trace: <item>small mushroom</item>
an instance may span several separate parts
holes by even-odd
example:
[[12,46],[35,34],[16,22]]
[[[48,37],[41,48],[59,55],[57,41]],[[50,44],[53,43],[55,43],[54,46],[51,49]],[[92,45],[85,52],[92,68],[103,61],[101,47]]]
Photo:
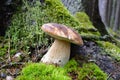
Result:
[[70,57],[70,47],[71,43],[73,43],[79,45],[83,45],[83,42],[79,34],[72,29],[67,27],[67,26],[61,24],[53,23],[49,23],[45,24],[40,28],[49,35],[55,38],[55,41],[54,42],[46,54],[42,57],[41,62],[49,64],[54,64],[60,66],[64,66],[68,61]]

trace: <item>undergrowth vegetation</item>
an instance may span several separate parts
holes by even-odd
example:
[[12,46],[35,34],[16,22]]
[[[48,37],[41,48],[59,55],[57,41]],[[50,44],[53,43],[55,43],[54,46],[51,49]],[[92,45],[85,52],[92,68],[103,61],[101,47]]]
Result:
[[[41,10],[43,9],[40,7],[40,3],[37,1],[36,3],[32,3],[28,2],[25,0],[23,0],[23,4],[19,11],[14,15],[13,14],[12,20],[12,24],[11,22],[10,29],[7,31],[6,36],[8,38],[10,38],[11,47],[17,50],[21,49],[25,49],[23,50],[28,51],[28,48],[31,46],[39,45],[43,43],[46,44],[47,44],[47,39],[44,35],[40,28],[40,27],[43,23],[43,19],[42,21],[44,14]],[[44,41],[43,39],[44,37]]]
[[101,71],[99,67],[98,67],[93,63],[85,64],[87,63],[82,64],[83,68],[81,68],[79,64],[74,60],[73,59],[69,61],[68,64],[67,63],[65,67],[56,67],[52,65],[48,65],[41,63],[31,63],[27,65],[27,66],[22,69],[21,75],[16,78],[16,80],[73,80],[71,79],[75,76],[77,76],[76,79],[79,80],[89,80],[87,79],[92,80],[105,80],[107,79],[107,75],[102,71]]

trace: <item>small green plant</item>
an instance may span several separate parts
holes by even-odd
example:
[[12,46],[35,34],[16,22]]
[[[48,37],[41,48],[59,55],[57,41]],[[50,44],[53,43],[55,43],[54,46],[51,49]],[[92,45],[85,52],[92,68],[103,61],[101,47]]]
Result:
[[3,39],[0,35],[0,56],[4,55],[6,51],[7,50],[3,48],[3,46],[2,41],[3,43],[2,39]]
[[7,41],[5,41],[3,37],[0,37],[0,57],[3,57],[7,52],[9,46],[8,45]]
[[[11,22],[10,29],[7,31],[6,36],[8,38],[10,38],[11,47],[17,50],[22,49],[26,51],[28,51],[28,48],[31,46],[38,45],[43,44],[41,43],[47,44],[47,37],[46,39],[43,33],[40,28],[40,26],[44,23],[42,23],[41,19],[44,13],[41,12],[41,7],[39,6],[41,6],[39,1],[35,1],[37,2],[33,4],[35,5],[30,4],[32,5],[29,4],[31,3],[25,0],[23,0],[23,4],[19,11],[15,13],[17,14],[13,15],[12,20],[12,24]],[[44,41],[43,39],[44,36]]]
[[71,80],[69,76],[68,76],[66,71],[62,68],[60,67],[56,67],[52,65],[48,65],[41,63],[31,63],[29,64],[25,67],[23,69],[20,76],[17,77],[16,80]]
[[0,57],[4,56],[6,53],[7,49],[5,48],[0,48]]

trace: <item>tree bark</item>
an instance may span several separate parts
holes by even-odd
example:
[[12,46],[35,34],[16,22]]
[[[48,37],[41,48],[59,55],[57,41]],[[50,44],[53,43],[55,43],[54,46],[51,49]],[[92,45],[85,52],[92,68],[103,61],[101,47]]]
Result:
[[120,11],[120,1],[118,0],[117,3],[116,11],[114,24],[113,31],[115,31],[116,32],[119,28],[119,23]]

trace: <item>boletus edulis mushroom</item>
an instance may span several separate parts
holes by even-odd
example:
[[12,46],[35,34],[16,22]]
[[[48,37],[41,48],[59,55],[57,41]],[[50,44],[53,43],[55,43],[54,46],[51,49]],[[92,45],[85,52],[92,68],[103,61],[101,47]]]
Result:
[[41,62],[49,64],[54,64],[60,66],[64,66],[68,61],[70,57],[70,47],[71,43],[78,45],[83,45],[83,42],[81,36],[73,29],[61,24],[53,23],[48,23],[43,25],[42,25],[41,29],[45,32],[52,37],[56,38],[55,39],[54,43],[52,45],[46,54],[42,57]]

